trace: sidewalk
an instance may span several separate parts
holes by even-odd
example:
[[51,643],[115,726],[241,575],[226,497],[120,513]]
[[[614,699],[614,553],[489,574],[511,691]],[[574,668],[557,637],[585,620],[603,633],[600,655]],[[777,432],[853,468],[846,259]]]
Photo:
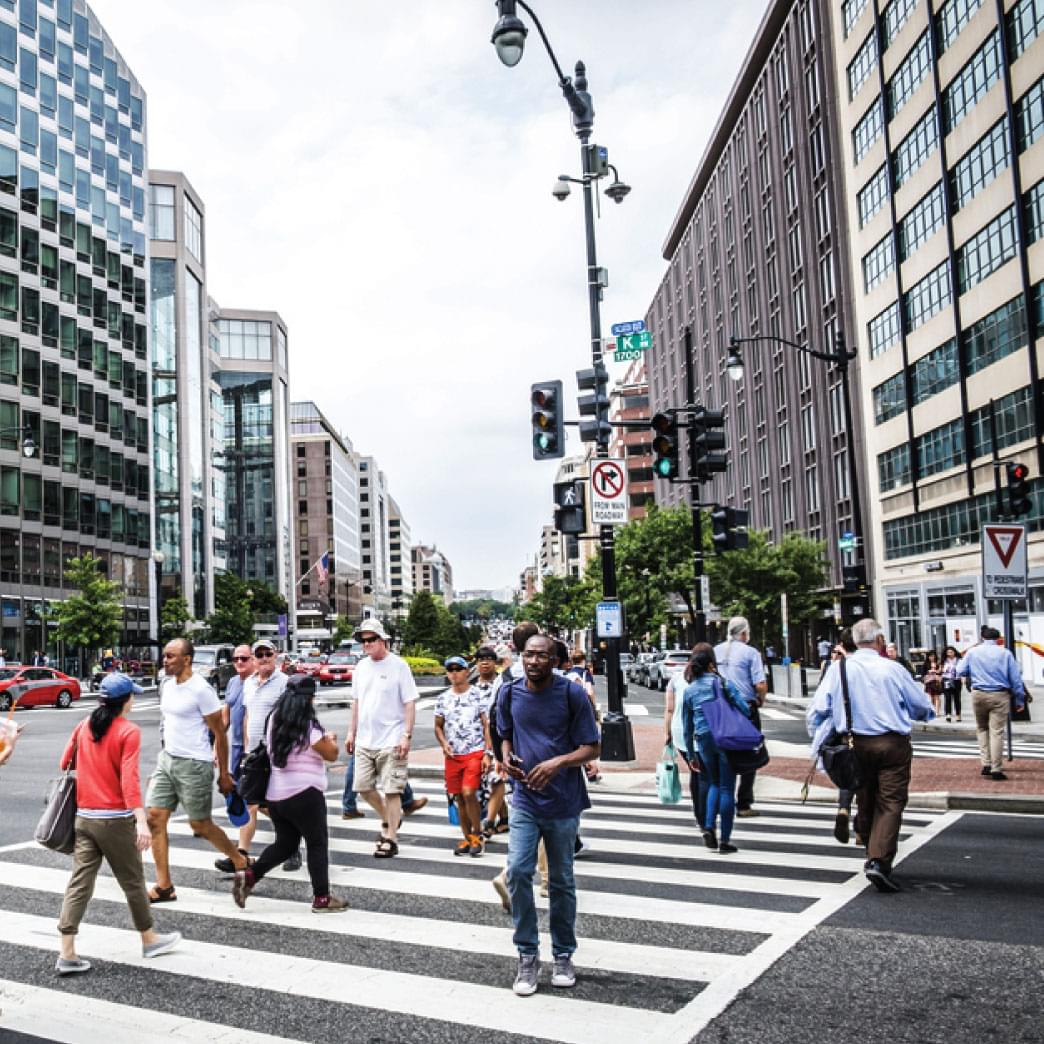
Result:
[[[1044,759],[1018,759],[1003,766],[1009,780],[1000,783],[981,776],[978,759],[950,757],[915,758],[913,763],[910,797],[910,807],[1044,814]],[[604,780],[592,790],[655,790],[655,765],[661,754],[664,740],[662,723],[632,723],[636,755],[634,762],[621,763],[599,762]],[[800,800],[802,787],[810,767],[809,754],[797,755],[797,745],[769,740],[770,764],[758,772],[757,795],[763,800]],[[438,747],[411,752],[409,763],[411,776],[427,778],[442,778],[444,757]],[[809,788],[808,801],[834,803],[838,791],[821,771]],[[963,721],[958,727],[962,734],[975,729]],[[1020,735],[1042,735],[1039,731]]]

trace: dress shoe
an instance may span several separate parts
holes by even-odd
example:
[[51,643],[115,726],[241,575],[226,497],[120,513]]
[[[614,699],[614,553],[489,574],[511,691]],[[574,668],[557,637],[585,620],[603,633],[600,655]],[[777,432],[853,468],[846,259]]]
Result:
[[865,867],[865,875],[880,892],[889,893],[900,892],[901,888],[884,868],[879,860],[870,860]]
[[850,838],[849,821],[849,812],[845,809],[839,809],[836,815],[833,833],[836,840],[842,844],[847,844]]
[[1004,781],[1008,779],[1007,775],[1002,771],[991,771],[990,778],[995,781]]
[[425,807],[428,803],[429,799],[426,797],[417,797],[407,805],[402,806],[403,815],[409,816]]
[[343,811],[341,816],[342,820],[351,820],[364,818],[364,813],[357,810],[350,811]]
[[984,766],[981,770],[981,775],[984,777],[989,777],[992,771],[990,766]]
[[737,809],[736,816],[740,818],[751,818],[759,816],[759,812],[751,808]]

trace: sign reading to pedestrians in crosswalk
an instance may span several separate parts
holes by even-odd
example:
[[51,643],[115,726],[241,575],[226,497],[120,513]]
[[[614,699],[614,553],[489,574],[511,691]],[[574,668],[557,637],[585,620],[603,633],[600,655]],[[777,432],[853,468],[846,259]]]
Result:
[[984,597],[996,599],[1025,599],[1027,595],[1027,573],[1026,528],[1019,525],[985,525],[983,529],[981,544],[982,548]]
[[626,472],[622,462],[611,460],[597,460],[591,470],[591,517],[593,524],[622,525],[628,521],[628,506]]

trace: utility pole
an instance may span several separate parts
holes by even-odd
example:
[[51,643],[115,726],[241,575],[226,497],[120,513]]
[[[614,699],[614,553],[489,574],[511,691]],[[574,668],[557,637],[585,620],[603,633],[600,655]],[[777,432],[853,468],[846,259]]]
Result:
[[[706,622],[706,608],[703,604],[702,589],[702,578],[704,574],[704,562],[702,528],[702,519],[697,488],[695,481],[698,468],[698,450],[696,438],[696,426],[690,413],[686,423],[688,434],[689,466],[688,470],[690,503],[692,520],[694,589],[694,618],[695,643],[707,641]],[[686,325],[684,333],[685,371],[686,381],[686,404],[690,409],[695,407],[696,395],[693,350],[693,338],[691,325]]]

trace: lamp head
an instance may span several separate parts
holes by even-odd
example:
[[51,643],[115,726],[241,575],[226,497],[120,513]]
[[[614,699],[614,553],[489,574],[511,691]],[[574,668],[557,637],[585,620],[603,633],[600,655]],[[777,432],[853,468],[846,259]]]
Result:
[[22,452],[24,457],[31,458],[35,455],[36,445],[34,440],[31,434],[26,434],[22,441]]
[[735,382],[739,382],[744,377],[744,365],[735,336],[730,339],[730,346],[726,361],[726,371],[730,379]]
[[521,60],[528,31],[523,22],[517,17],[515,0],[498,0],[497,5],[499,17],[492,34],[491,41],[495,47],[499,58],[506,67],[514,67]]
[[605,189],[605,194],[616,203],[620,204],[623,200],[631,191],[631,187],[617,178]]
[[552,194],[558,201],[564,201],[569,197],[571,190],[568,177],[564,176],[558,176],[552,189]]

